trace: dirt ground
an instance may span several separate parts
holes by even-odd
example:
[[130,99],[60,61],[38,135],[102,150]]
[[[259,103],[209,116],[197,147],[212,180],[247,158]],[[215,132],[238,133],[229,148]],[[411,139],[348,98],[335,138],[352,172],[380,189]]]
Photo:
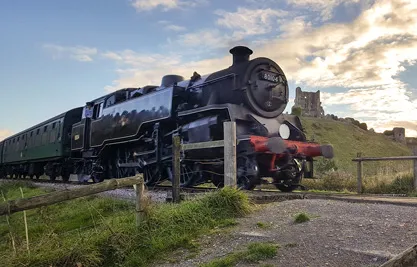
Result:
[[[341,267],[364,267],[379,266],[390,258],[417,242],[417,207],[408,207],[384,204],[352,203],[331,200],[309,199],[293,200],[262,205],[261,209],[244,218],[240,218],[237,225],[224,231],[219,231],[216,235],[205,236],[197,240],[200,245],[198,252],[194,255],[186,250],[176,251],[174,258],[177,263],[161,262],[155,265],[167,267],[180,266],[197,266],[243,248],[247,244],[251,242],[265,242],[269,241],[279,244],[278,255],[272,259],[256,264],[239,264],[239,266],[261,266],[267,263],[271,266],[312,267],[334,266]],[[308,213],[310,221],[299,224],[294,224],[294,216],[301,212]]]

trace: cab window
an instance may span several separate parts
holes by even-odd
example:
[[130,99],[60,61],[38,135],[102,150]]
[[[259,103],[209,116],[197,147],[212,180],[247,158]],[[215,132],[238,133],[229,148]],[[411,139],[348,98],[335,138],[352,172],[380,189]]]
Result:
[[105,108],[107,108],[125,101],[127,100],[127,92],[125,91],[118,91],[120,92],[116,92],[112,95],[107,98],[105,104]]

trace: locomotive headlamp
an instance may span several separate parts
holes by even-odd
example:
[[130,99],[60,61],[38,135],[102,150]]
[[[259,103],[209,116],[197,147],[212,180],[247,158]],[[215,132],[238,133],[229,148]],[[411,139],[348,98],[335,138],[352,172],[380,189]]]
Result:
[[290,128],[285,124],[281,124],[279,128],[279,135],[284,139],[288,139],[290,136]]

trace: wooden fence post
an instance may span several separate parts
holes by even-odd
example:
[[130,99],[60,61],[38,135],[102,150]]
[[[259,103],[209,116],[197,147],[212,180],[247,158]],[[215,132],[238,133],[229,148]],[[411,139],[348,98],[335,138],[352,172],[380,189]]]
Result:
[[176,203],[180,202],[180,157],[181,143],[180,136],[177,135],[173,135],[172,140],[172,161],[173,171],[172,192],[172,200],[175,204]]
[[362,157],[361,153],[358,153],[357,156],[359,159],[359,161],[357,163],[357,193],[361,194],[362,192],[362,178],[363,170],[362,172],[363,163],[360,158]]
[[[414,181],[414,190],[417,190],[417,159],[414,159],[413,164]],[[417,146],[414,146],[413,149],[413,155],[416,156],[417,156]]]
[[144,205],[145,207],[144,198],[144,182],[141,182],[141,183],[133,185],[136,195],[136,226],[138,227],[140,224],[144,219]]
[[224,122],[224,179],[224,186],[237,187],[236,175],[236,122]]

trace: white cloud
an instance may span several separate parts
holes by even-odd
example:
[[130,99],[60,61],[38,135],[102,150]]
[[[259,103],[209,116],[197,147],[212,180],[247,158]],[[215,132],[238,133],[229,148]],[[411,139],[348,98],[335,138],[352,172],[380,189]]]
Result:
[[217,29],[202,29],[195,32],[183,34],[179,36],[177,40],[174,43],[180,46],[199,48],[206,50],[211,49],[223,48],[228,47],[231,40],[234,38],[228,35],[229,34],[224,33]]
[[[386,130],[407,120],[412,124],[407,124],[407,135],[415,134],[416,130],[412,128],[416,121],[417,107],[417,100],[412,98],[406,85],[397,78],[398,74],[404,71],[406,65],[414,65],[417,61],[417,0],[377,0],[373,5],[365,10],[351,23],[333,23],[317,26],[306,16],[289,16],[279,25],[282,33],[279,37],[271,35],[248,45],[255,51],[252,57],[263,56],[272,58],[280,65],[289,79],[298,84],[302,83],[307,87],[321,88],[322,94],[322,101],[325,106],[336,108],[340,105],[348,105],[351,111],[350,116],[360,119],[378,131]],[[215,12],[221,17],[216,20],[216,27],[180,35],[178,39],[168,44],[172,47],[166,54],[146,56],[133,51],[107,52],[106,57],[114,60],[121,66],[118,70],[120,77],[109,87],[113,89],[128,86],[141,86],[152,83],[158,85],[163,75],[170,73],[176,73],[189,78],[194,70],[202,74],[209,73],[230,66],[231,57],[227,50],[236,44],[248,44],[245,37],[269,30],[272,24],[277,22],[284,13],[275,13],[271,11],[251,13],[249,9],[241,8],[234,12]],[[288,0],[294,5],[316,9],[328,1],[312,0]],[[223,51],[211,59],[191,61],[187,54],[197,51],[207,56],[213,51]],[[331,93],[333,86],[348,88],[345,93]],[[229,35],[223,32],[222,28],[230,29],[240,34]],[[332,0],[329,4],[332,10],[341,1]],[[323,17],[327,14],[334,14],[324,10]]]
[[273,27],[277,25],[279,21],[279,18],[286,16],[288,12],[281,10],[273,9],[269,8],[265,9],[253,9],[238,7],[237,12],[227,12],[223,10],[219,10],[215,11],[216,16],[217,15],[221,17],[217,19],[217,24],[223,27],[233,30],[235,35],[240,37],[252,35],[259,35],[267,33],[273,30]]
[[133,0],[132,5],[138,12],[152,10],[158,8],[162,8],[163,11],[167,11],[172,9],[183,8],[188,8],[206,4],[208,4],[208,0]]
[[1,141],[10,136],[13,134],[12,131],[5,129],[0,129],[0,141]]
[[339,5],[343,4],[345,9],[351,4],[356,3],[363,2],[363,5],[366,5],[371,0],[287,0],[287,3],[294,6],[298,8],[303,8],[311,12],[311,11],[320,12],[320,20],[325,21],[330,20],[333,16],[334,9]]
[[72,47],[68,46],[63,46],[52,44],[46,44],[42,47],[52,53],[52,58],[57,59],[68,56],[71,59],[83,62],[88,62],[93,61],[93,56],[95,56],[98,52],[97,48],[93,48],[82,46],[76,46]]

